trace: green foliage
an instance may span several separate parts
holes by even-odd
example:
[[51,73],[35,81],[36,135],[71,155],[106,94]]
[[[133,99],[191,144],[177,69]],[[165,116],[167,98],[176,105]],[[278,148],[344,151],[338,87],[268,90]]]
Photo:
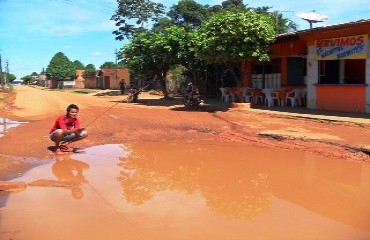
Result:
[[34,72],[29,76],[38,76],[38,73]]
[[74,69],[77,70],[84,70],[85,68],[85,67],[79,60],[75,60],[73,63],[74,65]]
[[193,0],[180,0],[177,4],[172,6],[167,14],[176,25],[185,26],[189,26],[196,27],[200,26],[202,22],[206,19],[208,14],[207,10],[204,5],[199,4]]
[[24,82],[26,84],[28,84],[32,79],[33,78],[29,75],[27,75],[21,78]]
[[242,0],[227,0],[222,2],[222,10],[231,11],[233,12],[244,11],[248,10],[247,6],[244,4]]
[[283,17],[282,13],[278,11],[274,11],[272,12],[270,11],[271,7],[259,7],[254,9],[252,9],[256,12],[262,14],[264,14],[270,17],[274,23],[275,31],[276,34],[280,34],[292,31],[296,31],[297,29],[297,24],[294,22],[288,19]]
[[46,75],[49,79],[58,80],[69,80],[74,79],[75,75],[75,70],[73,62],[72,62],[61,52],[59,52],[54,55],[46,69]]
[[155,32],[161,32],[161,30],[172,26],[173,25],[174,25],[173,21],[171,19],[164,17],[163,18],[159,18],[157,22],[153,24],[152,31]]
[[96,70],[95,66],[92,64],[88,64],[87,66],[86,64],[85,70],[83,75],[86,76],[95,76]]
[[135,33],[143,32],[146,28],[145,24],[156,21],[164,12],[164,5],[160,3],[156,3],[149,0],[117,0],[118,4],[118,8],[115,14],[111,18],[111,20],[115,21],[118,28],[119,29],[112,32],[115,34],[117,40],[122,40],[131,36]]
[[231,12],[221,12],[215,15],[200,28],[197,37],[198,38],[197,51],[196,51],[200,58],[205,60],[209,63],[222,63],[249,60],[254,59],[267,60],[269,51],[268,46],[275,38],[273,23],[270,18],[264,15],[258,14],[252,11],[247,11],[245,12],[239,12],[235,13]]
[[100,67],[100,69],[114,69],[118,68],[118,65],[113,62],[107,62],[103,63]]
[[11,82],[15,80],[16,78],[17,77],[13,74],[9,74],[8,77],[8,81]]
[[180,44],[185,41],[186,33],[185,28],[174,26],[164,29],[162,29],[160,33],[156,32],[140,33],[132,35],[131,42],[124,46],[121,53],[123,63],[128,67],[133,75],[147,75],[156,76],[160,80],[165,97],[166,97],[166,91],[165,80],[167,73],[171,66],[175,65],[180,62],[180,53],[183,52],[183,48],[184,44]]
[[[196,82],[203,77],[206,67],[206,63],[223,63],[230,68],[235,68],[235,63],[252,59],[267,60],[269,52],[268,45],[273,41],[275,33],[288,31],[289,27],[294,27],[294,23],[284,18],[280,13],[270,12],[270,7],[263,7],[254,9],[250,8],[240,0],[227,0],[218,5],[211,6],[199,4],[193,0],[181,0],[170,8],[166,17],[159,18],[163,11],[160,4],[156,5],[148,0],[120,0],[119,9],[113,17],[119,27],[115,33],[118,39],[128,38],[131,42],[123,47],[121,53],[121,64],[129,69],[131,75],[135,78],[139,77],[146,80],[155,77],[163,82],[167,71],[177,65],[182,65],[182,69]],[[152,21],[152,30],[144,26]],[[135,24],[130,24],[134,19],[138,20]]]
[[7,82],[11,82],[16,79],[16,76],[15,75],[10,73],[10,74],[5,73],[7,72],[2,72],[1,77],[1,82],[5,82],[6,79]]

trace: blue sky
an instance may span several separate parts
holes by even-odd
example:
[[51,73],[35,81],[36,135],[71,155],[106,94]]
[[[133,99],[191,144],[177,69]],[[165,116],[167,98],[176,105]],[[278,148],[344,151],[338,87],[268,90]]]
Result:
[[[58,52],[63,52],[71,61],[78,60],[85,65],[92,63],[97,69],[106,61],[115,61],[115,49],[120,49],[126,42],[116,41],[112,32],[116,27],[110,18],[114,13],[117,5],[116,0],[0,0],[0,52],[2,57],[3,71],[7,61],[9,65],[9,70],[19,78],[34,72],[38,73],[49,64],[52,57]],[[314,27],[329,25],[370,18],[370,7],[369,0],[247,0],[243,1],[251,7],[271,6],[273,10],[281,11],[285,17],[296,22],[300,30],[309,28],[309,24],[295,15],[299,13],[315,11],[330,17],[326,22],[314,24]],[[198,3],[211,5],[220,4],[222,0],[197,0]],[[177,1],[171,0],[157,1],[169,6],[177,3]]]

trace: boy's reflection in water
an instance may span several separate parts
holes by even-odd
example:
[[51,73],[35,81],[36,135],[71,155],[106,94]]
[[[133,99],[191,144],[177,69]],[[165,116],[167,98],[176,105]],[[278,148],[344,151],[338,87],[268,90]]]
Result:
[[58,182],[66,183],[65,187],[71,189],[72,196],[76,199],[81,199],[83,196],[83,192],[81,188],[81,183],[88,183],[83,175],[83,170],[89,169],[89,165],[87,163],[77,160],[72,159],[67,155],[66,155],[56,157],[56,162],[53,164],[52,169],[53,174],[58,178]]

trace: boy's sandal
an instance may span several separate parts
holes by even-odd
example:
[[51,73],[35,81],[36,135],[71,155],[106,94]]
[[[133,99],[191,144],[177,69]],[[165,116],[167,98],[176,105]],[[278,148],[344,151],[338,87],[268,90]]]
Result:
[[58,150],[57,148],[54,152],[55,155],[64,155],[65,154],[62,150],[58,148]]
[[68,145],[60,145],[59,148],[61,151],[66,152],[72,152],[73,150],[73,148],[71,147],[66,146]]

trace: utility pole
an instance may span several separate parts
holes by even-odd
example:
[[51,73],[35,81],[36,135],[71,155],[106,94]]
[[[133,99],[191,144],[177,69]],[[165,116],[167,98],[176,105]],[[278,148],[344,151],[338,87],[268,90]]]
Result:
[[117,66],[118,62],[118,51],[116,47],[115,52],[115,63]]
[[2,77],[3,73],[2,69],[2,65],[1,52],[0,55],[0,81],[3,87],[5,85],[3,79],[3,75]]
[[9,78],[9,63],[7,59],[5,69],[5,74],[4,83],[6,84]]
[[118,81],[118,65],[117,67],[118,61],[118,51],[116,47],[115,52],[115,61],[116,67],[115,65],[116,71],[116,78]]

